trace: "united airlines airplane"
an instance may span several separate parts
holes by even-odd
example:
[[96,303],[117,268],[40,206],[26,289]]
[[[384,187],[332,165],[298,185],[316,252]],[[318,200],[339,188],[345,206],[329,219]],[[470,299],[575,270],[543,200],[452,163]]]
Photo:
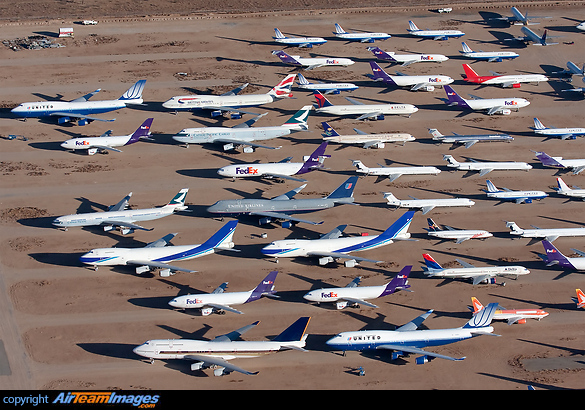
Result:
[[423,30],[419,29],[413,21],[409,21],[409,29],[407,30],[410,34],[414,36],[428,39],[439,40],[447,40],[450,38],[458,38],[465,35],[465,33],[459,30]]
[[353,91],[359,88],[358,86],[352,83],[312,83],[307,80],[301,73],[298,73],[297,78],[298,87],[302,89],[308,90],[312,91],[317,90],[325,94],[338,94],[342,91]]
[[577,127],[573,128],[563,128],[547,127],[536,117],[533,119],[534,123],[534,127],[529,127],[533,130],[535,134],[550,137],[558,137],[563,140],[570,139],[575,139],[579,136],[585,136],[585,128],[581,128]]
[[485,191],[488,198],[498,199],[501,201],[513,201],[517,204],[525,203],[530,204],[534,200],[540,200],[544,198],[548,197],[548,194],[542,191],[538,190],[527,190],[517,191],[511,190],[507,188],[498,189],[490,180],[486,180],[487,188]]
[[277,43],[284,44],[288,46],[295,46],[301,48],[311,48],[315,45],[322,45],[328,41],[320,37],[288,37],[283,34],[278,28],[274,28],[275,34],[273,38]]
[[490,52],[479,50],[481,51],[474,51],[464,42],[462,42],[462,50],[459,51],[462,55],[464,57],[477,60],[484,60],[490,62],[500,62],[504,60],[514,59],[520,56],[519,54],[509,51],[498,51]]
[[336,31],[332,33],[338,38],[350,41],[358,41],[362,43],[372,43],[376,40],[385,40],[391,38],[390,34],[382,32],[359,32],[351,33],[347,32],[337,23],[335,23],[335,27]]

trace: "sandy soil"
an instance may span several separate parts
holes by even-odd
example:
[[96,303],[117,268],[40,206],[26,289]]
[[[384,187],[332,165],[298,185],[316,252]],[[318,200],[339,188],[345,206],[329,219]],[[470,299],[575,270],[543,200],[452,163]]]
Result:
[[[571,7],[531,8],[531,13],[553,17],[535,28],[563,36],[558,46],[503,47],[495,38],[503,33],[520,36],[520,27],[494,28],[481,23],[480,8],[460,7],[448,16],[417,9],[342,10],[154,18],[102,19],[97,26],[72,25],[77,18],[92,18],[92,1],[84,1],[89,12],[66,19],[2,24],[3,39],[55,33],[64,25],[75,27],[75,39],[58,39],[66,48],[17,51],[0,47],[0,86],[4,108],[45,97],[70,100],[100,87],[99,99],[117,98],[135,80],[146,77],[145,106],[102,115],[117,120],[109,124],[95,122],[83,128],[35,120],[19,121],[5,108],[0,115],[0,135],[23,134],[29,141],[0,139],[0,313],[0,333],[10,362],[10,374],[0,374],[0,388],[9,389],[275,389],[525,389],[529,383],[539,388],[583,388],[580,369],[533,370],[523,366],[524,359],[569,357],[583,353],[583,315],[569,300],[583,283],[583,274],[561,275],[561,271],[545,267],[536,254],[543,246],[511,238],[503,221],[514,220],[521,226],[558,227],[585,223],[582,201],[569,201],[554,194],[555,171],[540,166],[530,149],[570,158],[582,158],[584,139],[561,141],[536,137],[529,128],[534,116],[553,126],[583,126],[582,99],[565,99],[555,91],[560,81],[514,89],[472,86],[461,81],[460,41],[420,41],[405,36],[407,19],[412,18],[423,27],[456,27],[466,32],[465,40],[475,49],[494,50],[510,47],[522,56],[512,62],[473,65],[484,75],[490,70],[514,73],[562,70],[568,60],[582,65],[582,34],[572,28],[585,15],[582,3],[571,2]],[[277,141],[282,150],[259,150],[252,154],[224,153],[221,148],[175,145],[170,137],[182,128],[217,123],[204,115],[168,113],[160,104],[170,97],[191,92],[222,92],[243,82],[252,83],[245,92],[264,93],[291,71],[269,53],[278,47],[269,40],[276,25],[286,33],[330,36],[334,21],[351,30],[389,31],[394,37],[377,45],[386,50],[442,53],[452,58],[441,65],[418,64],[403,69],[406,73],[451,75],[456,90],[485,97],[518,96],[531,100],[531,106],[509,116],[463,115],[443,103],[444,91],[412,93],[405,90],[390,90],[368,80],[370,54],[364,44],[348,44],[332,39],[325,45],[299,54],[354,58],[358,63],[346,69],[321,69],[307,73],[308,78],[358,82],[361,88],[351,95],[366,102],[387,101],[413,103],[421,109],[411,117],[369,122],[311,116],[310,131]],[[233,181],[217,177],[216,168],[238,161],[276,161],[291,155],[298,161],[320,143],[322,120],[329,120],[340,132],[351,133],[354,126],[368,132],[403,131],[415,135],[417,141],[380,150],[330,146],[326,171],[309,174],[305,197],[327,194],[354,172],[349,159],[360,159],[367,165],[398,163],[439,166],[443,171],[438,177],[402,177],[392,184],[369,177],[359,179],[354,195],[361,207],[342,206],[310,216],[326,220],[320,227],[300,225],[291,230],[242,220],[233,238],[241,254],[217,254],[181,264],[200,271],[164,279],[154,275],[137,276],[128,268],[90,270],[80,265],[77,257],[94,247],[139,246],[176,231],[175,244],[201,243],[223,224],[204,211],[215,200],[258,194],[271,198],[299,185],[293,182]],[[417,213],[410,229],[416,241],[401,242],[361,254],[387,263],[349,268],[339,265],[320,267],[310,260],[282,260],[277,264],[261,257],[260,250],[268,241],[289,237],[316,237],[345,222],[349,233],[381,232],[403,213],[387,208],[381,193],[390,191],[400,198],[464,196],[477,201],[472,208],[432,211],[434,221],[460,228],[485,228],[495,235],[484,242],[438,243],[425,237],[426,217]],[[416,366],[412,357],[391,362],[389,354],[329,352],[324,342],[339,331],[400,326],[430,308],[436,311],[424,324],[432,329],[462,326],[468,319],[471,296],[511,308],[543,307],[551,316],[521,325],[493,324],[499,337],[483,337],[431,349],[444,354],[468,357],[462,362],[435,360],[423,366]],[[218,379],[208,371],[191,373],[187,361],[157,362],[152,366],[132,353],[132,347],[154,338],[198,337],[213,338],[260,319],[260,325],[246,334],[245,340],[267,340],[304,314],[312,316],[306,353],[288,351],[252,360],[237,360],[238,365],[260,373],[254,377],[234,373]],[[163,205],[182,187],[190,187],[187,199],[191,212],[144,224],[155,230],[123,236],[94,229],[56,230],[49,224],[54,217],[113,204],[132,190],[132,207]],[[245,315],[202,316],[170,310],[166,302],[179,293],[209,292],[226,280],[230,291],[250,290],[273,268],[280,271],[276,284],[281,300],[264,299],[241,307]],[[363,285],[379,285],[390,279],[405,265],[414,265],[411,277],[412,293],[402,292],[377,301],[380,307],[342,310],[305,303],[301,296],[310,289],[327,285],[344,286],[357,275],[363,276]],[[528,161],[535,167],[528,172],[494,172],[488,176],[499,187],[546,190],[551,196],[533,205],[499,204],[484,197],[485,178],[449,171],[441,156],[447,152],[460,159]],[[531,275],[506,282],[506,287],[424,278],[421,253],[428,252],[445,265],[460,257],[479,266],[513,262],[530,268]],[[63,151],[59,143],[75,135],[98,135],[110,128],[121,134],[130,133],[148,116],[154,117],[153,142],[140,142],[114,154],[90,156]],[[511,144],[477,144],[468,149],[436,145],[429,139],[429,126],[450,133],[508,132],[516,138]],[[268,114],[256,126],[279,125],[301,106],[314,102],[311,94],[295,90],[295,98],[261,107]],[[585,249],[584,238],[560,238],[554,243],[567,255],[571,248]],[[581,175],[563,174],[569,185],[584,185]],[[343,96],[330,96],[333,103],[344,103]],[[356,375],[358,365],[366,369],[366,377]],[[507,8],[489,10],[508,15]],[[242,121],[225,120],[230,127]]]

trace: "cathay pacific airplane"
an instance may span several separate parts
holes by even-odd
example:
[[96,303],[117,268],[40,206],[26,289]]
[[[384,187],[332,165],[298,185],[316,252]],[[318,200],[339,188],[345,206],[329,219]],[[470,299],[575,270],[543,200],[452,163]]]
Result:
[[362,43],[372,43],[376,40],[385,40],[391,38],[390,34],[383,32],[357,32],[351,33],[347,32],[337,23],[335,23],[335,27],[336,31],[332,33],[337,37],[344,40],[353,41],[358,41]]
[[459,30],[431,30],[427,29],[425,30],[419,29],[413,21],[409,21],[409,27],[408,31],[410,35],[427,39],[440,40],[447,40],[450,38],[458,38],[465,35],[465,33]]
[[283,34],[278,28],[274,28],[275,34],[273,38],[277,43],[284,44],[288,46],[295,46],[301,48],[311,48],[315,45],[322,45],[328,41],[320,37],[288,37]]
[[450,84],[454,81],[452,77],[441,75],[421,75],[411,76],[400,72],[396,72],[397,75],[393,76],[386,73],[376,62],[370,61],[370,64],[373,74],[371,78],[375,81],[381,81],[392,86],[409,88],[410,91],[434,91],[435,87]]
[[456,106],[470,110],[486,111],[488,115],[498,114],[505,115],[510,115],[513,110],[517,111],[521,108],[528,106],[530,102],[523,98],[500,98],[486,99],[476,96],[471,96],[473,99],[465,99],[459,96],[449,84],[444,87],[447,97],[447,104],[450,106]]

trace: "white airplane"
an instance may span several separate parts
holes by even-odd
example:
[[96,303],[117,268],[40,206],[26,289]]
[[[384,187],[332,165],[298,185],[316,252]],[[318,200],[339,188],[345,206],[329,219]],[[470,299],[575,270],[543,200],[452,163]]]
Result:
[[114,111],[132,105],[139,105],[143,103],[142,94],[145,86],[146,80],[139,80],[132,86],[119,98],[115,100],[95,101],[87,101],[102,89],[98,89],[88,94],[68,102],[60,101],[26,102],[19,105],[10,111],[15,115],[26,118],[52,117],[58,117],[58,124],[62,124],[73,121],[77,121],[78,125],[83,126],[94,120],[108,122],[114,121],[115,119],[108,120],[90,116],[90,114],[97,114]]
[[427,218],[428,226],[429,226],[427,230],[429,236],[434,238],[446,240],[447,239],[454,239],[457,245],[467,240],[474,239],[485,239],[494,235],[486,230],[467,230],[457,229],[443,224],[444,229],[435,223],[432,218]]
[[438,168],[430,166],[418,166],[396,167],[388,167],[380,165],[378,168],[371,168],[367,167],[359,160],[352,160],[352,165],[356,167],[356,173],[361,174],[378,176],[379,179],[388,177],[390,183],[403,175],[437,175],[441,172]]
[[573,302],[577,305],[577,308],[585,308],[585,293],[580,289],[576,289],[576,291],[577,297],[573,297],[571,298]]
[[234,244],[232,239],[238,220],[228,222],[203,244],[172,246],[165,246],[176,236],[176,232],[169,234],[140,248],[104,248],[94,249],[80,257],[80,262],[93,266],[96,271],[99,266],[113,266],[136,265],[135,271],[138,275],[151,270],[161,268],[160,277],[168,277],[178,271],[191,273],[196,271],[172,265],[168,262],[188,260],[200,257],[214,253],[218,250],[233,250]]
[[516,278],[521,275],[525,275],[531,273],[528,269],[522,266],[510,266],[512,265],[501,266],[476,267],[459,259],[455,260],[464,267],[460,268],[443,268],[427,253],[423,255],[426,266],[423,266],[424,273],[429,277],[451,278],[472,279],[473,286],[485,282],[489,284],[496,284],[496,276],[513,276]]
[[217,117],[229,112],[233,119],[241,118],[241,113],[258,114],[240,109],[243,107],[249,107],[262,105],[271,103],[279,99],[292,97],[291,87],[297,74],[288,75],[266,94],[254,94],[238,95],[248,84],[242,86],[221,95],[197,95],[175,96],[171,98],[161,105],[165,108],[177,111],[184,110],[211,110],[211,117]]
[[385,40],[391,38],[390,34],[382,32],[361,32],[351,33],[347,32],[337,23],[335,23],[335,27],[336,31],[332,33],[338,38],[350,41],[358,41],[362,43],[372,43],[376,40]]
[[313,91],[317,102],[315,109],[316,113],[338,116],[358,115],[357,120],[372,119],[384,119],[384,115],[405,115],[409,117],[414,113],[418,111],[417,107],[411,104],[365,104],[348,97],[344,97],[353,105],[334,105],[324,96],[318,91]]
[[578,198],[585,201],[585,189],[581,189],[576,187],[571,188],[559,177],[557,177],[557,183],[558,187],[554,188],[557,193],[569,197]]
[[272,54],[278,56],[283,63],[299,67],[302,67],[309,70],[326,66],[340,66],[345,67],[355,64],[353,60],[347,58],[327,57],[319,57],[313,58],[301,57],[297,55],[290,55],[281,50],[273,50]]
[[576,175],[582,172],[585,168],[585,159],[565,159],[562,157],[552,157],[545,153],[541,152],[533,151],[538,159],[544,166],[556,168],[561,169],[570,169],[573,171],[573,175]]
[[537,190],[523,191],[514,191],[507,188],[498,189],[490,180],[486,180],[487,188],[485,191],[488,198],[498,199],[501,201],[513,201],[517,204],[525,203],[529,204],[534,200],[539,200],[549,196],[548,194],[542,191]]
[[111,136],[112,129],[98,137],[79,137],[67,140],[61,144],[61,147],[75,151],[76,150],[86,150],[89,155],[93,155],[99,152],[105,152],[109,151],[122,152],[118,147],[129,145],[139,141],[141,139],[150,139],[149,136],[153,118],[149,118],[143,122],[134,133],[123,136]]
[[498,85],[504,88],[520,88],[521,83],[536,83],[537,86],[541,82],[545,82],[549,81],[549,78],[541,74],[526,74],[504,75],[491,71],[492,75],[488,76],[479,76],[476,71],[467,64],[462,64],[465,72],[464,81],[481,85]]
[[510,142],[514,140],[514,138],[507,134],[491,134],[469,135],[463,135],[455,133],[449,136],[445,136],[436,129],[429,128],[429,133],[433,136],[433,140],[442,142],[443,143],[459,144],[463,144],[466,149],[470,147],[479,142]]
[[357,277],[345,287],[324,288],[313,290],[304,295],[303,298],[311,302],[322,303],[336,303],[336,309],[341,310],[348,306],[358,308],[362,305],[374,308],[379,308],[374,304],[366,301],[366,300],[379,298],[396,292],[397,291],[411,288],[408,284],[408,279],[412,266],[405,266],[391,281],[386,284],[378,286],[359,287],[361,276]]
[[341,135],[326,122],[322,122],[322,126],[324,131],[323,140],[325,141],[343,144],[351,144],[362,145],[364,149],[373,148],[384,148],[386,143],[402,143],[403,146],[406,142],[415,141],[415,137],[407,133],[394,133],[370,134],[363,132],[356,128],[352,129],[358,134],[350,135]]
[[304,346],[307,337],[305,333],[311,317],[301,317],[285,330],[270,341],[246,341],[236,340],[244,333],[258,325],[259,321],[223,335],[217,337],[211,341],[182,339],[168,339],[150,340],[132,350],[135,354],[151,359],[151,364],[156,359],[183,359],[195,361],[191,366],[191,371],[214,367],[214,376],[221,376],[232,371],[236,371],[248,375],[254,375],[258,373],[245,370],[227,361],[236,358],[253,358],[265,354],[291,349],[305,352]]
[[506,221],[506,226],[511,230],[510,234],[524,238],[529,238],[544,239],[550,242],[554,241],[560,237],[570,237],[585,236],[585,227],[563,228],[539,228],[533,225],[533,229],[522,229],[514,221]]
[[570,139],[576,139],[577,136],[585,136],[585,128],[564,128],[546,127],[538,118],[534,118],[534,127],[529,127],[538,135],[543,135],[549,137],[558,137],[563,140]]
[[434,91],[435,87],[450,84],[454,81],[452,77],[441,75],[421,75],[411,76],[397,71],[395,76],[389,75],[374,61],[370,61],[370,64],[373,74],[371,78],[377,82],[382,82],[397,87],[408,87],[412,91]]
[[519,57],[519,54],[509,51],[500,51],[488,52],[480,50],[481,51],[474,51],[464,42],[462,42],[462,50],[459,51],[462,55],[464,57],[477,60],[484,60],[490,62],[500,62],[506,59],[513,59]]
[[[532,45],[539,46],[555,45],[559,42],[549,42],[546,29],[541,37],[533,31],[524,25],[521,29],[525,36],[516,37],[512,39],[507,39],[503,41],[513,40],[520,41],[526,43],[532,43]],[[553,37],[558,37],[557,35]]]
[[311,48],[315,45],[322,45],[328,41],[320,37],[288,37],[283,34],[278,28],[274,28],[275,34],[274,38],[275,42],[283,44],[290,46],[295,46],[301,48]]
[[534,22],[530,20],[534,19],[548,19],[552,17],[532,16],[528,17],[528,13],[525,15],[520,12],[516,7],[512,7],[511,10],[513,16],[507,17],[499,17],[491,18],[491,20],[499,20],[507,22],[514,25],[535,25],[541,23]]
[[447,85],[444,88],[446,92],[448,100],[447,103],[450,106],[458,106],[466,109],[484,111],[489,115],[497,114],[510,115],[513,109],[517,111],[521,108],[528,106],[530,102],[523,98],[506,98],[484,99],[480,97],[471,95],[472,99],[468,100],[461,97],[453,90],[451,86]]
[[440,54],[397,54],[394,52],[386,52],[377,47],[368,47],[367,49],[373,53],[377,58],[383,60],[388,61],[392,63],[401,63],[402,66],[407,66],[414,63],[421,62],[429,62],[440,63],[449,60],[447,56]]
[[473,160],[466,162],[458,162],[450,155],[443,155],[444,160],[448,161],[447,167],[470,172],[479,172],[479,176],[483,176],[494,170],[502,170],[506,171],[513,170],[520,170],[527,171],[533,168],[532,166],[525,162],[480,162]]
[[546,253],[544,255],[538,254],[546,264],[547,267],[558,265],[560,267],[565,270],[574,270],[581,271],[585,270],[585,252],[572,248],[570,249],[579,255],[579,257],[568,257],[563,254],[549,241],[545,239],[542,243]]
[[151,230],[135,224],[135,222],[154,220],[168,216],[178,211],[186,210],[185,199],[189,189],[185,188],[179,191],[166,206],[147,209],[126,209],[129,200],[132,194],[132,192],[115,205],[110,207],[107,212],[100,212],[77,214],[62,216],[53,220],[52,224],[57,227],[62,228],[66,230],[70,227],[83,226],[103,226],[104,231],[108,231],[113,230],[116,226],[120,228],[122,234],[132,233],[135,229],[144,230]]
[[400,200],[390,192],[383,193],[383,194],[389,206],[393,206],[397,208],[409,208],[420,209],[423,215],[428,213],[436,207],[460,207],[464,206],[471,207],[476,203],[468,198],[447,198],[425,199],[418,199],[409,195],[412,200]]
[[201,309],[202,316],[207,316],[213,313],[223,314],[227,311],[239,314],[244,314],[231,306],[236,305],[245,304],[260,299],[262,296],[275,297],[274,284],[278,271],[272,271],[252,290],[245,292],[225,292],[228,282],[223,283],[210,294],[193,294],[178,296],[169,302],[170,306],[180,309],[192,309],[194,308]]
[[[521,324],[525,324],[527,319],[535,319],[539,321],[543,318],[549,315],[549,313],[541,309],[506,309],[498,304],[500,308],[495,311],[493,318],[493,320],[503,320],[507,321],[508,325],[512,325],[516,323]],[[474,315],[481,311],[484,307],[478,299],[474,297],[471,297],[473,307],[470,308]]]
[[465,33],[459,30],[431,30],[427,29],[425,30],[419,29],[413,21],[409,21],[409,29],[407,30],[410,34],[414,36],[428,39],[439,40],[447,40],[450,38],[458,38],[465,35]]
[[310,83],[300,72],[297,76],[298,87],[302,89],[310,90],[312,91],[317,90],[322,92],[325,94],[338,94],[342,91],[353,91],[359,88],[357,85],[350,83]]
[[367,330],[344,332],[338,334],[325,343],[335,349],[345,351],[354,350],[358,351],[367,350],[392,350],[392,361],[405,354],[421,354],[415,359],[416,364],[424,364],[433,358],[438,358],[455,361],[462,361],[465,357],[458,358],[427,351],[422,347],[446,345],[481,335],[500,336],[493,334],[493,328],[490,324],[498,304],[493,302],[471,319],[462,327],[449,329],[431,329],[417,330],[422,323],[434,310],[429,311],[393,331],[385,330]]
[[585,21],[583,22],[582,22],[575,26],[578,30],[585,31]]

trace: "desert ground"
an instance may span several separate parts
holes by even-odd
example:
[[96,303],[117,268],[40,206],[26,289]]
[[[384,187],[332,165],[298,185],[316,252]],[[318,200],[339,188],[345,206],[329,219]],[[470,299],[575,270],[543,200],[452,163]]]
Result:
[[[585,140],[546,139],[531,132],[534,116],[550,127],[584,127],[582,98],[568,98],[558,91],[571,85],[553,76],[550,82],[513,89],[466,84],[461,77],[460,40],[422,41],[405,35],[409,18],[424,28],[458,28],[467,33],[463,39],[474,49],[517,51],[521,57],[509,62],[472,64],[479,73],[549,73],[563,70],[568,60],[582,66],[583,34],[573,27],[585,18],[583,1],[521,5],[534,15],[552,17],[531,28],[558,37],[558,45],[543,47],[498,41],[504,36],[520,36],[520,26],[489,26],[482,18],[482,12],[509,14],[510,3],[453,5],[450,15],[437,14],[422,5],[354,9],[312,8],[252,13],[186,13],[192,10],[133,16],[133,12],[73,14],[58,21],[49,6],[43,20],[37,13],[0,21],[3,41],[41,34],[66,47],[17,51],[0,47],[0,136],[23,135],[29,140],[0,138],[0,340],[0,389],[357,389],[503,389],[510,390],[583,388],[584,315],[570,299],[584,285],[583,274],[546,267],[537,254],[543,252],[542,244],[511,237],[504,221],[543,228],[581,226],[585,221],[582,201],[562,198],[553,191],[558,174],[570,185],[585,186],[584,177],[540,166],[531,149],[566,158],[585,158]],[[321,142],[321,121],[329,121],[339,132],[409,132],[417,140],[376,150],[330,144],[324,170],[307,174],[308,185],[297,197],[325,196],[354,172],[350,159],[360,159],[367,165],[434,165],[444,171],[436,177],[404,176],[392,183],[369,176],[360,178],[354,193],[357,206],[346,205],[307,215],[323,225],[299,224],[290,229],[242,218],[233,237],[239,253],[223,253],[178,263],[199,272],[162,278],[156,273],[136,275],[132,267],[90,269],[79,262],[80,255],[96,247],[140,247],[174,231],[174,245],[201,243],[225,223],[206,213],[206,207],[221,199],[260,196],[270,199],[296,187],[301,183],[222,179],[215,170],[233,162],[278,161],[291,155],[298,162]],[[364,103],[403,102],[420,107],[410,118],[387,116],[384,121],[361,121],[310,114],[310,131],[266,143],[281,150],[258,149],[253,153],[223,152],[220,146],[180,146],[170,137],[185,127],[235,125],[247,119],[218,121],[205,113],[171,113],[160,105],[172,96],[199,93],[221,93],[249,81],[244,93],[264,93],[295,68],[284,66],[270,51],[281,48],[271,41],[274,26],[291,35],[325,36],[329,42],[310,50],[289,49],[293,54],[353,58],[357,63],[347,68],[321,68],[304,73],[310,80],[349,81],[361,86],[350,95]],[[422,328],[437,329],[463,326],[469,318],[472,295],[484,303],[496,302],[507,308],[542,308],[551,314],[542,320],[509,326],[504,322],[492,322],[498,337],[481,337],[427,350],[467,359],[458,362],[436,359],[419,367],[412,356],[392,361],[389,352],[342,353],[329,350],[324,341],[344,330],[394,329],[430,309],[435,309]],[[264,258],[259,250],[270,241],[285,238],[317,238],[340,224],[348,224],[346,234],[381,233],[404,212],[387,207],[382,192],[393,192],[398,198],[469,197],[477,203],[471,208],[438,208],[424,216],[417,211],[410,229],[413,239],[357,254],[386,262],[349,268],[340,263],[320,266],[313,260]],[[152,365],[131,350],[151,338],[213,338],[259,320],[260,324],[243,336],[243,340],[269,340],[301,316],[310,316],[306,352],[284,351],[252,360],[236,359],[235,364],[259,374],[249,377],[236,372],[215,378],[211,370],[191,372],[189,361],[157,361]],[[347,30],[387,31],[393,38],[374,44],[387,51],[441,53],[451,58],[440,65],[422,63],[404,67],[381,64],[389,72],[450,75],[460,95],[474,94],[486,98],[515,96],[527,98],[532,104],[507,116],[463,112],[444,103],[445,91],[419,92],[388,88],[367,78],[371,56],[366,44],[337,41],[331,33],[337,21]],[[49,120],[19,120],[9,110],[21,102],[61,98],[69,101],[101,87],[94,99],[117,99],[133,82],[146,78],[145,105],[100,115],[116,122],[60,126]],[[97,228],[58,230],[50,224],[55,217],[78,212],[101,211],[131,192],[133,209],[164,205],[184,186],[190,189],[187,199],[190,211],[142,224],[155,230],[124,236]],[[270,270],[280,271],[275,283],[280,299],[264,299],[239,307],[245,314],[208,315],[174,310],[166,303],[178,294],[210,292],[223,282],[229,282],[228,291],[251,290]],[[402,291],[374,301],[380,307],[338,310],[332,306],[308,304],[302,297],[308,290],[325,286],[343,286],[362,275],[362,286],[384,284],[406,265],[414,265],[410,277],[411,292]],[[492,172],[486,176],[500,188],[545,190],[551,196],[531,204],[500,203],[485,197],[485,178],[447,169],[443,154],[488,161],[526,161],[534,167],[529,171]],[[420,266],[427,251],[442,265],[457,266],[456,257],[478,266],[516,264],[530,268],[530,275],[505,280],[505,286],[426,278]],[[130,134],[147,118],[153,116],[152,141],[142,141],[107,155],[68,152],[59,146],[62,141],[80,135],[99,135],[111,128],[116,135]],[[302,106],[315,102],[312,94],[293,87],[294,97],[254,109],[267,114],[255,126],[280,125]],[[433,142],[427,128],[437,128],[444,134],[502,132],[515,137],[512,143],[475,144],[468,149]],[[440,242],[426,236],[427,217],[461,229],[487,229],[495,236],[484,241]],[[558,238],[554,243],[565,255],[573,248],[585,250],[585,238]],[[56,39],[59,27],[74,27],[75,38]],[[75,24],[82,17],[100,20],[97,26]],[[345,104],[344,94],[327,97],[335,104]],[[582,86],[580,77],[573,78],[574,87]]]

